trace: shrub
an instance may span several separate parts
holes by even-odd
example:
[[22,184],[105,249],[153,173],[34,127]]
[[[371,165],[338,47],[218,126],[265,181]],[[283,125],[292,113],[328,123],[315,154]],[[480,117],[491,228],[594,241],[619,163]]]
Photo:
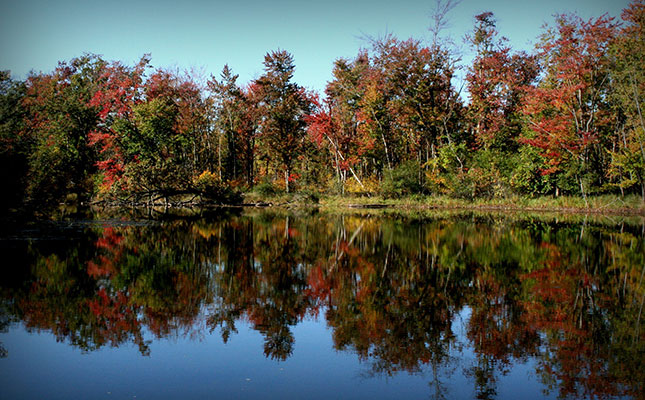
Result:
[[253,190],[253,191],[260,195],[265,196],[272,196],[277,194],[279,190],[273,184],[270,180],[266,179],[262,180],[258,185],[257,184]]
[[385,172],[381,190],[384,197],[394,198],[421,192],[422,188],[419,182],[419,164],[415,161],[409,161],[401,164],[392,170],[391,173]]
[[205,199],[221,204],[237,204],[242,201],[242,197],[240,193],[235,190],[229,185],[222,182],[217,175],[212,173],[209,171],[204,171],[201,175],[194,179],[194,186],[198,193]]
[[318,204],[320,199],[320,194],[317,192],[313,190],[301,190],[294,195],[294,199],[295,201],[303,203]]

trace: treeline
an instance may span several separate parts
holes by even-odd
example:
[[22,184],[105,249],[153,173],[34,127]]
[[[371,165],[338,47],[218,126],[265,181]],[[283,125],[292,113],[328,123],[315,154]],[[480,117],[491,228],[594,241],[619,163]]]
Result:
[[[645,200],[645,61],[645,2],[636,0],[622,12],[622,22],[605,16],[585,21],[574,15],[562,15],[542,34],[533,53],[514,51],[497,31],[492,12],[476,15],[474,28],[466,38],[476,53],[471,66],[461,66],[450,45],[435,36],[431,43],[416,39],[401,40],[391,35],[374,40],[353,59],[337,59],[324,98],[293,82],[294,60],[286,50],[272,51],[265,56],[263,76],[243,86],[228,66],[204,83],[194,76],[151,67],[148,55],[132,66],[88,54],[61,64],[51,73],[32,74],[24,81],[12,80],[8,71],[1,74],[0,97],[0,168],[6,195],[2,196],[3,210],[22,205],[33,209],[50,206],[71,195],[81,199],[98,198],[137,202],[197,198],[223,202],[237,201],[239,191],[277,192],[310,191],[335,194],[358,193],[397,196],[417,193],[445,195],[464,198],[540,195],[640,194]],[[454,83],[456,69],[466,68],[467,103]]]

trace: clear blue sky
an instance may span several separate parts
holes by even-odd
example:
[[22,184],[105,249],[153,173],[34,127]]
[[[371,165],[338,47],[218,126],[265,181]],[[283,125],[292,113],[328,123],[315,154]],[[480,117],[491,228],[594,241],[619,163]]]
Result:
[[[367,45],[361,36],[368,35],[377,36],[389,32],[401,38],[425,38],[435,0],[377,0],[367,1],[335,0],[314,2],[286,0],[262,1],[239,0],[215,1],[117,0],[113,1],[19,0],[10,2],[5,0],[0,8],[0,70],[11,70],[14,77],[24,79],[30,70],[48,72],[55,68],[59,60],[67,60],[87,52],[103,55],[105,59],[133,63],[145,53],[151,53],[153,67],[198,68],[207,76],[217,74],[227,62],[244,84],[263,72],[262,60],[266,52],[280,48],[292,52],[296,65],[295,81],[311,89],[322,90],[331,78],[332,63],[338,57],[354,57],[359,48]],[[498,28],[516,49],[532,49],[544,23],[553,23],[553,13],[576,12],[585,19],[606,13],[618,17],[629,0],[562,0],[516,1],[502,0],[488,1],[464,0],[450,13],[451,27],[447,32],[462,49],[465,60],[470,57],[462,39],[473,26],[473,16],[484,11],[493,11],[498,21]]]

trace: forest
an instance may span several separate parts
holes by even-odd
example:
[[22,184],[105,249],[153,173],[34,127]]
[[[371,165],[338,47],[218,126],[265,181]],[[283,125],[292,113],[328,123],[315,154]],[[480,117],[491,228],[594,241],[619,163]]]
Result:
[[[543,31],[533,52],[515,51],[497,28],[495,17],[490,11],[477,15],[466,41],[475,54],[471,65],[463,65],[454,47],[435,30],[431,39],[400,39],[391,34],[369,40],[353,59],[338,58],[333,65],[333,78],[322,93],[316,93],[293,81],[295,62],[290,52],[279,49],[265,54],[263,74],[247,84],[240,84],[234,71],[226,65],[218,76],[202,79],[189,73],[152,67],[150,54],[132,66],[89,53],[59,64],[51,73],[32,73],[24,80],[13,79],[9,71],[0,72],[0,174],[5,190],[0,200],[0,210],[28,210],[44,212],[64,201],[106,201],[136,204],[176,201],[240,202],[244,193],[253,192],[268,196],[277,193],[303,193],[321,195],[398,197],[419,194],[469,199],[517,196],[591,196],[603,194],[640,196],[645,202],[645,1],[634,0],[617,19],[604,15],[586,21],[574,14],[561,14]],[[455,83],[460,70],[465,77],[463,85]]]

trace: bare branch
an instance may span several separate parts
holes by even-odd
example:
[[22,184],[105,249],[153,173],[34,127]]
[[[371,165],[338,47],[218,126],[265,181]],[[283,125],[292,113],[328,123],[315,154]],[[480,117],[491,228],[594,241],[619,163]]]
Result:
[[431,23],[428,29],[432,34],[432,45],[434,46],[438,45],[440,33],[450,26],[449,21],[447,17],[448,13],[461,3],[461,0],[435,0],[435,6],[431,14]]

